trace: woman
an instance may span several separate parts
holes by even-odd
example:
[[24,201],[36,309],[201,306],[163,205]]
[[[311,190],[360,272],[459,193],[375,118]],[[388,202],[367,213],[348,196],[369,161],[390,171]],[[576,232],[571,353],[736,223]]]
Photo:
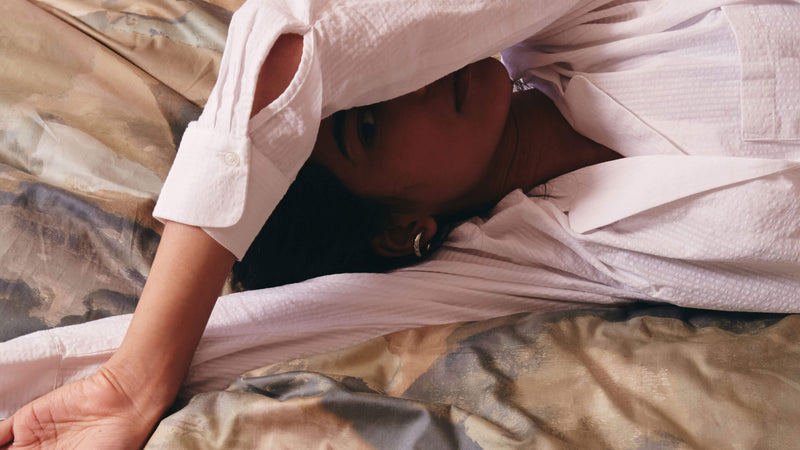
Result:
[[[515,135],[507,119],[517,115],[502,115],[502,108],[480,111],[487,114],[485,142],[463,142],[466,147],[479,143],[463,162],[422,160],[419,166],[412,166],[413,172],[403,171],[390,178],[380,177],[368,186],[361,185],[360,164],[346,165],[351,162],[362,163],[369,143],[382,145],[397,138],[401,144],[396,151],[410,149],[407,142],[380,127],[382,119],[391,115],[393,105],[376,106],[371,110],[357,110],[338,116],[339,124],[333,119],[321,125],[320,139],[315,147],[316,127],[313,114],[319,119],[334,111],[362,104],[369,104],[426,86],[432,81],[472,60],[489,55],[528,36],[534,36],[527,44],[516,48],[524,60],[544,61],[540,70],[519,70],[512,65],[512,75],[531,81],[538,80],[542,89],[552,95],[558,108],[576,129],[593,140],[626,156],[649,154],[681,154],[687,144],[681,141],[694,133],[703,136],[701,147],[714,149],[728,139],[728,134],[707,133],[709,126],[693,128],[685,123],[672,128],[679,130],[671,137],[662,133],[664,123],[657,125],[650,121],[647,114],[638,114],[632,111],[657,111],[667,97],[661,98],[649,109],[647,104],[637,104],[638,99],[653,95],[653,86],[648,86],[649,91],[629,102],[621,102],[609,96],[610,91],[596,88],[604,82],[631,86],[632,82],[606,78],[606,72],[598,70],[593,85],[579,66],[592,56],[600,61],[595,64],[620,64],[616,73],[636,72],[642,78],[647,78],[648,60],[635,52],[653,53],[661,35],[666,41],[684,37],[687,44],[693,43],[698,35],[725,34],[724,48],[729,49],[735,34],[726,20],[736,21],[720,14],[722,1],[693,2],[690,8],[676,6],[668,7],[671,2],[655,2],[643,7],[637,2],[559,2],[556,6],[526,2],[516,5],[503,2],[502,8],[491,2],[465,5],[462,1],[452,12],[439,2],[415,16],[400,2],[380,3],[379,22],[394,15],[385,13],[385,9],[395,4],[399,26],[389,31],[416,41],[420,46],[405,54],[382,52],[386,47],[365,45],[364,53],[371,56],[360,61],[357,48],[352,59],[345,59],[345,66],[355,61],[360,64],[349,68],[353,71],[375,64],[387,73],[387,77],[376,77],[375,72],[369,70],[353,83],[366,83],[356,87],[348,85],[342,71],[334,71],[341,55],[319,51],[319,57],[300,58],[301,48],[303,56],[313,55],[320,35],[329,38],[331,47],[336,47],[338,34],[329,32],[336,20],[315,22],[313,33],[302,27],[278,28],[280,32],[305,32],[303,39],[287,33],[273,45],[266,43],[252,52],[263,55],[270,47],[269,57],[264,65],[258,56],[238,60],[242,49],[251,50],[252,41],[240,40],[241,36],[250,36],[249,30],[238,36],[233,28],[221,79],[199,125],[189,131],[182,146],[189,149],[194,144],[203,149],[192,162],[188,162],[190,153],[179,152],[175,173],[167,183],[157,214],[169,221],[146,288],[121,348],[97,374],[84,381],[67,386],[31,404],[0,426],[0,442],[14,441],[15,445],[58,442],[63,445],[86,443],[102,445],[122,442],[123,446],[140,445],[174,396],[214,301],[216,292],[235,257],[240,257],[263,223],[261,219],[270,213],[271,205],[255,212],[243,206],[257,198],[268,204],[276,204],[281,185],[296,172],[313,147],[314,159],[326,165],[352,190],[382,201],[390,208],[392,220],[384,233],[383,243],[380,238],[374,247],[392,254],[404,254],[414,250],[413,240],[421,231],[419,247],[421,252],[434,226],[427,218],[436,215],[448,214],[462,208],[479,207],[496,200],[508,188],[528,187],[537,177],[525,172],[540,165],[514,164],[522,175],[518,178],[513,170],[510,176],[489,176],[483,169],[485,164],[502,166],[509,156],[505,149],[526,147],[510,146],[502,143]],[[580,238],[574,228],[591,230],[604,224],[615,223],[615,219],[668,204],[671,199],[657,196],[654,203],[634,202],[641,211],[626,209],[628,201],[620,201],[621,207],[610,202],[600,204],[613,211],[587,215],[586,208],[580,205],[580,189],[571,189],[563,182],[557,180],[553,182],[554,196],[563,191],[570,194],[567,199],[578,203],[559,206],[571,214],[564,215],[554,206],[532,203],[538,210],[526,215],[536,222],[537,229],[552,231],[542,243],[560,240],[570,243]],[[600,232],[602,239],[591,242],[591,246],[569,247],[573,252],[552,255],[561,259],[553,267],[557,272],[568,259],[584,261],[587,272],[574,275],[577,280],[591,275],[607,294],[614,289],[616,297],[627,292],[634,296],[639,282],[648,281],[633,270],[641,260],[619,260],[616,266],[601,258],[592,259],[592,251],[613,256],[626,253],[613,253],[625,246]],[[437,93],[448,91],[440,87],[452,82],[452,112],[468,114],[470,100],[476,95],[472,90],[464,97],[465,78],[473,76],[473,68],[452,78],[430,86],[423,92],[415,92],[397,101],[401,104],[413,104],[416,98],[440,98]],[[728,172],[705,185],[706,190],[712,190],[761,176],[765,177],[791,170],[791,163],[770,165],[761,158],[757,161],[747,160],[744,168],[736,173],[738,182]],[[477,249],[499,254],[509,261],[530,257],[531,250],[504,244],[503,239],[494,239],[483,244]],[[580,147],[585,146],[587,158],[577,164],[573,161],[543,179],[582,164],[613,158],[614,154],[605,148],[578,139]],[[753,140],[735,148],[751,154],[754,148],[768,148],[769,155],[780,163],[796,154],[793,148],[782,143],[764,146]],[[473,11],[461,22],[470,25],[451,36],[442,31],[438,34],[430,30],[442,30],[436,20],[455,20],[448,13],[457,15],[459,11]],[[436,181],[438,172],[451,165],[457,180],[432,190],[418,189],[418,183]],[[263,22],[266,29],[276,16],[249,9],[239,16],[250,28]],[[377,167],[400,167],[434,155],[429,153],[404,154]],[[225,71],[240,64],[266,68],[260,71],[262,77],[256,91],[256,77],[248,78],[237,72],[231,75]],[[250,144],[241,138],[245,133],[256,148],[275,147],[278,154],[272,157],[272,164],[265,163],[262,153],[241,152]],[[509,229],[499,216],[509,211],[528,208],[531,203],[509,205],[504,198],[494,222],[501,229]],[[653,73],[676,74],[675,80],[683,78],[689,66],[659,65]],[[680,178],[668,195],[689,197],[703,191],[694,183],[689,190],[681,190]],[[557,47],[573,45],[574,60],[547,62],[548,55],[570,55],[569,49],[559,54]],[[474,70],[474,76],[494,76],[493,61],[481,62]],[[580,184],[590,181],[606,165],[601,164],[576,177]],[[412,66],[406,64],[419,48],[423,48],[423,62],[440,61],[439,65],[422,63]],[[667,125],[676,119],[669,114],[681,110],[686,114],[686,108],[667,108],[658,115]],[[214,208],[194,208],[181,203],[196,196]],[[353,25],[357,37],[368,40],[368,36],[375,28]],[[772,127],[764,137],[791,139],[791,135],[783,136],[784,129]],[[650,38],[638,45],[627,45],[627,38],[638,35]],[[289,12],[303,17],[305,11],[296,11],[296,3],[281,10],[282,17]],[[733,15],[773,14],[768,11],[732,11]],[[256,100],[244,110],[233,105],[224,106],[225,102],[250,103],[250,99]],[[619,191],[607,186],[604,195],[622,199]],[[342,8],[329,10],[328,18],[341,19]],[[741,123],[722,114],[716,123]],[[478,21],[470,23],[469,17],[490,17],[488,25]],[[663,161],[666,166],[681,169],[685,158],[681,162]],[[445,41],[455,56],[448,58],[449,52],[437,51]],[[297,95],[310,102],[303,106],[292,103]],[[661,259],[670,262],[672,248],[667,248]],[[787,252],[782,263],[790,264],[796,257]],[[337,94],[351,94],[352,103],[346,103]],[[571,223],[575,217],[583,217],[584,222],[579,226]],[[713,109],[717,102],[696,102]],[[542,55],[526,54],[526,48],[532,52],[543,49]],[[418,172],[425,180],[407,179]],[[291,68],[285,72],[268,70],[276,67]],[[626,173],[637,173],[636,169],[625,165]],[[721,62],[710,57],[709,68]],[[287,149],[297,150],[298,155],[287,156]],[[580,292],[578,281],[568,287]],[[760,131],[747,125],[745,133]],[[615,38],[608,40],[607,31],[614,31]],[[656,295],[646,294],[636,296],[659,299]],[[314,104],[314,100],[321,91],[324,97]],[[336,135],[341,135],[341,146],[336,145]],[[472,238],[463,234],[457,237],[463,241]],[[473,37],[475,29],[481,29],[481,36]],[[711,90],[712,98],[720,97],[719,92]],[[375,125],[374,136],[369,130],[370,123]],[[789,269],[782,276],[791,281]],[[635,89],[628,89],[627,95],[637,94]],[[651,6],[660,13],[654,14],[647,9]],[[263,177],[251,175],[250,170],[258,174],[268,174]],[[782,5],[775,8],[793,8],[794,5]],[[292,78],[295,66],[300,76]],[[432,32],[420,35],[421,28]],[[697,50],[695,45],[687,45],[689,50]],[[288,84],[288,95],[281,94]],[[701,86],[696,95],[709,87]],[[606,164],[614,164],[627,160],[616,160]],[[709,85],[718,82],[709,77]],[[521,140],[527,145],[535,140]],[[172,278],[169,283],[165,280],[169,273]],[[682,60],[677,54],[673,63]],[[220,133],[220,128],[227,130],[228,134]],[[528,128],[517,126],[520,132]],[[623,266],[631,261],[633,267]],[[690,81],[705,79],[699,76]],[[428,123],[412,125],[423,127]],[[327,77],[319,80],[324,72]],[[175,222],[191,224],[186,226]]]
[[[624,13],[624,6],[591,16],[610,20],[601,33],[598,23],[573,23],[545,38],[533,38],[503,52],[514,79],[523,79],[540,89],[511,93],[506,71],[496,60],[485,59],[399,99],[338,113],[323,121],[311,162],[323,165],[352,192],[369,203],[337,194],[338,201],[325,193],[341,191],[333,181],[316,190],[310,187],[324,178],[317,169],[299,179],[234,272],[247,289],[278,285],[328,273],[386,269],[411,264],[415,258],[397,258],[413,254],[414,242],[441,242],[443,234],[438,226],[482,212],[518,187],[524,191],[566,172],[617,157],[659,155],[732,156],[761,159],[799,159],[796,143],[798,112],[792,105],[797,76],[762,75],[775,80],[759,86],[759,67],[764,65],[749,48],[770,48],[769,40],[796,39],[787,25],[785,38],[752,25],[753,16],[762,21],[791,22],[792,13],[777,8],[740,6],[702,12],[708,5],[698,5],[669,14],[632,16],[615,23],[612,14]],[[673,199],[714,188],[710,185],[691,187],[703,178],[682,180],[679,190],[659,172],[644,189],[653,191],[648,209],[663,203],[668,199],[655,200],[659,192],[684,192]],[[738,172],[730,160],[710,165],[717,174]],[[303,211],[317,218],[305,222],[320,225],[298,228],[296,217]],[[613,38],[613,27],[624,29],[625,39]],[[781,93],[768,94],[771,82]],[[716,187],[737,182],[719,179]],[[659,180],[666,185],[662,190],[654,183]],[[310,251],[304,252],[298,242],[306,244]],[[466,106],[456,103],[466,96]],[[541,91],[556,101],[557,108]]]
[[505,195],[519,188],[525,191],[572,170],[621,157],[617,153],[576,133],[546,96],[534,89],[513,93],[507,70],[497,59],[487,57],[414,92],[389,101],[339,112],[322,121],[312,157],[241,262],[234,265],[234,273],[242,288],[255,289],[286,284],[325,274],[345,272],[383,271],[417,262],[442,242],[451,224],[489,210]]

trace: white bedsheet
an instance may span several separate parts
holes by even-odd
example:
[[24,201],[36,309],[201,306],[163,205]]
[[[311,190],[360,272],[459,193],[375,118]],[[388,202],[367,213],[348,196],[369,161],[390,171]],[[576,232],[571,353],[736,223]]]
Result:
[[[715,157],[649,156],[618,160],[573,172],[548,183],[548,198],[529,197],[517,190],[501,201],[488,218],[475,218],[455,229],[448,243],[428,262],[389,274],[347,274],[330,276],[278,288],[221,297],[213,313],[184,386],[184,394],[225,387],[238,373],[276,361],[336,349],[376,336],[409,327],[489,318],[525,311],[541,311],[638,300],[661,301],[697,308],[800,313],[800,163],[791,161]],[[34,333],[0,344],[0,417],[7,416],[25,403],[61,385],[92,374],[119,346],[131,316],[127,315]]]

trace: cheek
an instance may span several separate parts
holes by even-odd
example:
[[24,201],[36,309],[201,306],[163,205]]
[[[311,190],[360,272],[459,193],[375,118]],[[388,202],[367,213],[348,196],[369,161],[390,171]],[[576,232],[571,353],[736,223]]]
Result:
[[450,133],[444,133],[438,132],[430,135],[426,145],[419,148],[423,151],[417,152],[415,157],[418,163],[414,165],[414,173],[408,176],[421,184],[425,184],[428,189],[427,196],[429,201],[441,202],[455,199],[465,194],[475,188],[485,176],[494,152],[494,146],[485,139],[479,139],[473,134],[476,130],[463,124],[456,124],[449,127]]
[[493,157],[495,146],[485,140],[481,141],[474,139],[464,138],[459,140],[454,139],[455,145],[451,144],[451,157],[448,159],[450,163],[444,167],[450,172],[453,179],[458,181],[459,186],[453,186],[459,188],[459,194],[463,193],[476,187],[485,177],[487,171],[491,165],[492,156]]

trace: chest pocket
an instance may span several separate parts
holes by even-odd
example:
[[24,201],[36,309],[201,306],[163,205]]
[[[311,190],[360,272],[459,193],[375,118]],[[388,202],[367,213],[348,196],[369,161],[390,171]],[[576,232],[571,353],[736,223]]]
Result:
[[800,5],[736,5],[723,7],[723,9],[734,31],[741,59],[742,75],[741,96],[742,138],[747,141],[774,140],[800,140],[800,31]]

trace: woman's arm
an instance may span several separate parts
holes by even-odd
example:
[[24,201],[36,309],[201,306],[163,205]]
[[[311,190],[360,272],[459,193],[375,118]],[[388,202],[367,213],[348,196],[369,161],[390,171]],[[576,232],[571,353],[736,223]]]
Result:
[[155,413],[156,417],[149,417],[154,423],[173,400],[181,383],[217,298],[234,261],[233,255],[206,234],[202,229],[168,221],[148,279],[125,337],[119,349],[104,366],[104,370],[119,383],[119,388],[128,394],[142,413]]
[[[131,323],[120,348],[105,365],[108,370],[124,382],[144,405],[161,407],[158,417],[172,402],[187,371],[195,350],[217,298],[235,259],[233,255],[199,228],[168,221],[147,282]],[[299,63],[302,50],[302,36],[287,33],[277,40],[261,70],[253,107],[253,115],[278,97],[290,83]]]
[[[233,255],[200,228],[172,222],[167,222],[152,268],[131,323],[119,350],[92,377],[63,387],[44,396],[25,406],[9,419],[0,423],[0,446],[11,443],[10,448],[99,446],[105,448],[126,448],[143,445],[148,435],[173,400],[188,369],[195,350],[220,291],[235,259]],[[302,51],[302,37],[297,35],[283,35],[276,42],[262,67],[253,110],[257,112],[280,95],[289,84],[298,66]]]

